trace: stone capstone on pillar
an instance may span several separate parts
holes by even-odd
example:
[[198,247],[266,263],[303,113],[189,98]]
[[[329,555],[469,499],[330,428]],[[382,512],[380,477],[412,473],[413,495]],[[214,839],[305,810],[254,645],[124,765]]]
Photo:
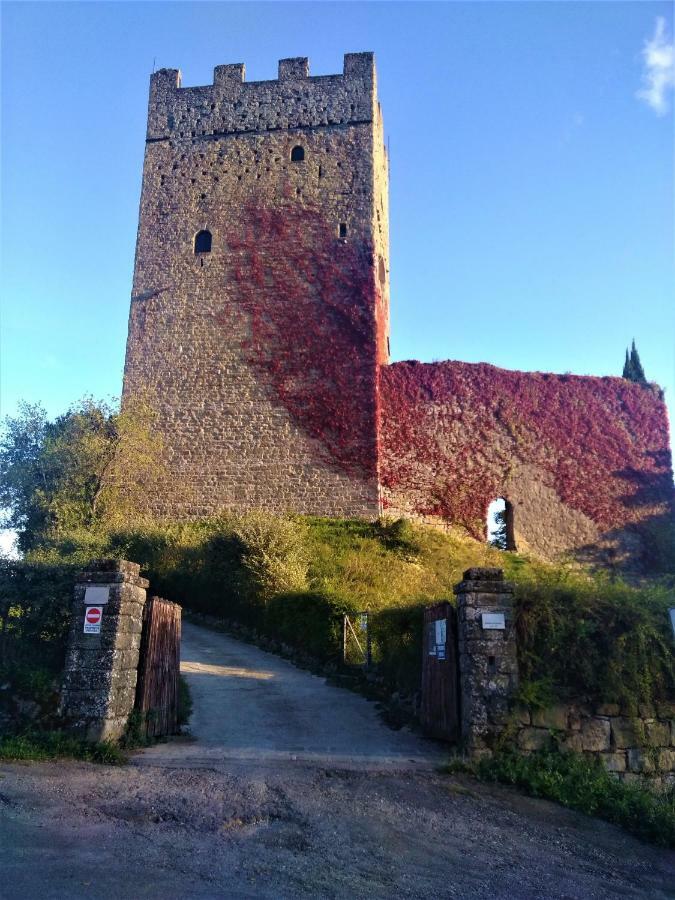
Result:
[[518,670],[514,622],[513,587],[503,579],[503,570],[496,568],[471,568],[464,572],[463,580],[453,589],[457,597],[461,724],[461,739],[468,755],[481,756],[490,753],[498,736],[507,725],[514,695],[518,686]]
[[[144,608],[148,581],[140,576],[140,565],[123,560],[93,560],[86,571],[78,576],[74,591],[71,630],[61,695],[60,714],[74,733],[90,741],[117,740],[122,736],[134,704]],[[101,607],[100,630],[94,633],[85,631],[85,615],[89,604]],[[87,588],[103,588],[93,594],[87,595]]]

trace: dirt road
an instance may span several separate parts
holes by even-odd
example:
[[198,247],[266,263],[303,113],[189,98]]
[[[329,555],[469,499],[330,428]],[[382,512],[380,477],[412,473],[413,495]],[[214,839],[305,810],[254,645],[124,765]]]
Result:
[[545,898],[672,897],[675,878],[674,856],[638,842],[613,827],[543,802],[520,797],[517,793],[437,774],[438,748],[406,732],[393,732],[381,723],[372,704],[253,647],[212,632],[187,625],[183,650],[184,666],[193,691],[195,741],[163,744],[135,756],[132,766],[116,768],[69,762],[1,766],[0,771],[0,896],[1,900],[68,898],[408,898]]

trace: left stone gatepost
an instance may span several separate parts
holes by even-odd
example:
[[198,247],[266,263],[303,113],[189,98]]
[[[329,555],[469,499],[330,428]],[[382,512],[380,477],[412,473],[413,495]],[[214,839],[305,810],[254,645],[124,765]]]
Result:
[[74,591],[72,623],[61,696],[60,714],[73,732],[89,741],[116,740],[122,736],[134,706],[143,617],[148,581],[140,576],[140,565],[123,560],[95,560],[78,576]]

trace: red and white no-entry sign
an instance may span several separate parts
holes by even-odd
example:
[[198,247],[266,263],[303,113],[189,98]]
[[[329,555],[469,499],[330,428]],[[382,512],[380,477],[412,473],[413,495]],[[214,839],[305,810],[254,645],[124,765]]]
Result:
[[100,633],[103,610],[101,606],[87,606],[85,612],[84,633]]

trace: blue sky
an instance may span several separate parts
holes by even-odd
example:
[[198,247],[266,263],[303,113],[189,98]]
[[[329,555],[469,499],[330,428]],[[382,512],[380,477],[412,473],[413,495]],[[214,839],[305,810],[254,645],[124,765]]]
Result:
[[625,347],[634,336],[648,377],[666,387],[672,418],[675,411],[673,226],[672,91],[668,86],[672,17],[669,3],[542,3],[530,3],[46,3],[2,4],[2,415],[14,413],[18,399],[41,402],[55,415],[83,395],[108,396],[120,393],[141,177],[148,81],[153,66],[182,68],[184,85],[210,83],[215,64],[245,61],[248,81],[275,77],[278,58],[309,55],[312,74],[340,72],[344,51],[375,50],[391,161],[392,355],[396,359],[488,361],[507,368],[620,375]]

